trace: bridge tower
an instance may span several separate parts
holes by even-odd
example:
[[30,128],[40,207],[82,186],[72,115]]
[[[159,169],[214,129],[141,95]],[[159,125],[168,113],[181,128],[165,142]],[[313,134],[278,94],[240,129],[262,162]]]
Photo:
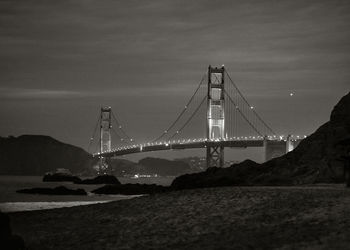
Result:
[[[100,118],[100,150],[99,148],[100,153],[107,152],[111,151],[111,131],[112,125],[111,123],[112,113],[111,107],[101,107]],[[108,169],[108,166],[105,157],[100,156],[100,158],[99,169],[98,174],[106,174]]]
[[221,145],[214,145],[210,142],[224,139],[225,131],[224,123],[225,125],[224,108],[225,103],[224,94],[224,76],[225,70],[223,65],[221,68],[213,67],[209,66],[208,71],[208,81],[207,104],[207,132],[206,130],[207,146],[206,153],[207,167],[214,167],[212,166],[221,167],[224,165],[224,147]]

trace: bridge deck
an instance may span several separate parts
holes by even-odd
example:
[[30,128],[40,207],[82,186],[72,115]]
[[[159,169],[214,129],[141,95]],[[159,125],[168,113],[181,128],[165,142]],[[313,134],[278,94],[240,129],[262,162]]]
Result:
[[94,156],[113,157],[144,152],[158,151],[165,150],[179,150],[186,149],[205,148],[208,146],[220,146],[233,148],[262,147],[264,146],[264,140],[237,140],[215,141],[208,141],[190,142],[167,144],[162,144],[141,146],[132,147],[114,151],[108,152],[99,153]]

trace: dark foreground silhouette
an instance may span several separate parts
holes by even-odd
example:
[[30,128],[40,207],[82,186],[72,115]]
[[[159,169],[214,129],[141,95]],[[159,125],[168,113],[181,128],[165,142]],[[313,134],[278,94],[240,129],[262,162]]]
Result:
[[0,245],[1,249],[6,250],[20,250],[25,249],[24,241],[21,237],[17,235],[13,235],[10,225],[10,220],[8,215],[1,212],[0,213]]

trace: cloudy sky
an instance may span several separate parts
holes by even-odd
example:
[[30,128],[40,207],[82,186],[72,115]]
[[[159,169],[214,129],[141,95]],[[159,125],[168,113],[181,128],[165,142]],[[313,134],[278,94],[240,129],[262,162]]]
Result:
[[0,135],[43,134],[86,148],[98,115],[101,104],[111,106],[131,135],[140,141],[154,138],[171,122],[193,92],[209,64],[217,66],[224,64],[242,92],[266,121],[278,134],[309,134],[328,119],[332,107],[350,88],[350,1],[324,0],[263,1],[231,0],[220,1],[156,0],[145,1],[49,0],[0,0]]

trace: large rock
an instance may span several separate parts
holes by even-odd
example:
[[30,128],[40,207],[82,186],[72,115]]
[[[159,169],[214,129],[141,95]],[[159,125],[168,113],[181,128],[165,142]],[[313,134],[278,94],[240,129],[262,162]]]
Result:
[[311,135],[302,141],[297,148],[285,155],[262,164],[258,164],[251,161],[245,161],[241,163],[232,165],[231,167],[218,169],[214,168],[201,173],[180,176],[173,181],[172,188],[178,189],[215,186],[236,185],[289,185],[319,183],[335,183],[344,181],[344,167],[348,164],[346,160],[349,154],[350,146],[348,138],[350,138],[350,92],[340,100],[331,113],[330,120],[319,128]]
[[98,176],[92,179],[79,180],[74,183],[76,184],[114,184],[119,185],[120,183],[118,179],[115,176],[111,175],[100,175],[102,176]]
[[86,191],[84,189],[80,189],[72,190],[74,189],[69,189],[63,186],[57,186],[59,187],[51,188],[39,188],[23,189],[15,191],[18,193],[35,194],[56,195],[87,195]]
[[8,250],[18,250],[25,249],[25,245],[23,240],[20,236],[16,235],[13,235],[12,232],[10,225],[10,221],[8,215],[1,212],[0,213],[0,245],[1,249]]
[[249,181],[250,175],[256,175],[261,173],[260,164],[250,160],[246,160],[238,164],[232,165],[232,167],[226,168],[222,168],[212,167],[203,172],[183,175],[175,178],[171,185],[172,189],[187,189],[209,187],[225,186],[240,185],[252,185]]

